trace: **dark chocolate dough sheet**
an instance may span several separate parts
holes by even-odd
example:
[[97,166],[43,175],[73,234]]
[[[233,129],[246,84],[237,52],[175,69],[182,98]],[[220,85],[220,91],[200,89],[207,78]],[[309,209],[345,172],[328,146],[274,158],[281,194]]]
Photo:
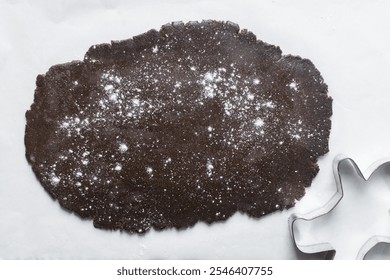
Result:
[[93,219],[95,227],[141,233],[151,228],[187,228],[200,221],[210,223],[226,219],[238,211],[255,218],[291,207],[302,197],[318,171],[317,159],[328,151],[328,140],[331,126],[332,102],[320,73],[309,60],[294,56],[283,56],[279,48],[257,40],[254,34],[229,22],[206,21],[166,24],[159,31],[153,30],[127,40],[91,46],[83,60],[52,66],[46,74],[37,77],[34,103],[26,114],[27,121],[25,134],[26,156],[42,186],[64,208],[84,218]]

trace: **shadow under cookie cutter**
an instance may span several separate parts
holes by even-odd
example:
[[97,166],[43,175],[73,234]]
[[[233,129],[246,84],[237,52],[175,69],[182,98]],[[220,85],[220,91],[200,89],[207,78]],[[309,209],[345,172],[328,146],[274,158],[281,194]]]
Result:
[[[345,155],[337,155],[333,162],[333,172],[336,183],[336,191],[332,197],[321,207],[306,214],[297,214],[295,213],[290,216],[288,221],[289,225],[290,233],[292,237],[294,245],[300,252],[307,254],[324,253],[323,258],[330,260],[335,258],[336,251],[331,244],[326,242],[308,245],[298,244],[296,240],[295,223],[300,220],[307,221],[312,221],[328,214],[336,208],[344,196],[343,184],[341,179],[340,168],[341,163],[346,161],[350,163],[357,175],[367,182],[375,172],[377,170],[383,166],[390,164],[390,160],[389,158],[377,161],[373,164],[363,173],[353,159],[343,156]],[[374,235],[365,242],[359,250],[356,259],[364,259],[367,254],[373,247],[379,243],[386,243],[390,244],[390,231],[388,236]]]

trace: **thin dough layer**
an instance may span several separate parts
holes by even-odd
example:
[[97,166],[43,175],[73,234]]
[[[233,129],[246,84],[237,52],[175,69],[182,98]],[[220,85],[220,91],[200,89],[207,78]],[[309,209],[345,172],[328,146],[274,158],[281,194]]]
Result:
[[141,233],[151,228],[160,229],[169,227],[186,228],[201,220],[210,223],[226,219],[238,211],[257,217],[293,206],[302,197],[318,171],[317,158],[328,151],[328,140],[331,126],[332,100],[327,94],[327,87],[319,72],[309,60],[293,56],[282,56],[280,48],[258,41],[254,34],[229,22],[206,21],[163,25],[160,31],[153,30],[128,40],[92,46],[82,60],[51,67],[46,74],[38,76],[34,103],[26,114],[27,122],[25,136],[26,156],[41,184],[63,207],[85,218],[93,219],[95,227]]

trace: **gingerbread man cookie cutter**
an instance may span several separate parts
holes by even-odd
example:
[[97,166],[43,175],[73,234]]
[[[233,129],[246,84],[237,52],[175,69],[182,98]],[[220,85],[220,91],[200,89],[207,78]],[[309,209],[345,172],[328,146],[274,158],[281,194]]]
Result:
[[[380,243],[386,243],[390,244],[390,217],[389,213],[390,205],[390,183],[386,182],[375,194],[372,189],[373,186],[369,186],[368,182],[378,170],[388,167],[390,171],[390,159],[379,160],[373,164],[363,173],[353,159],[339,155],[333,160],[333,172],[336,184],[336,191],[328,201],[323,206],[312,211],[306,214],[292,214],[289,218],[289,227],[293,242],[295,246],[301,253],[307,254],[324,253],[324,259],[334,259],[338,254],[340,249],[352,242],[349,241],[356,239],[365,240],[361,246],[356,248],[346,246],[346,250],[351,252],[345,254],[341,254],[341,259],[364,259],[369,251],[375,246]],[[351,195],[346,192],[341,173],[341,167],[348,162],[350,171],[353,171],[355,179],[352,182],[356,188],[357,185],[356,195]],[[369,217],[373,215],[377,216],[377,209],[387,209],[386,213],[379,213],[380,222],[375,223],[379,226],[374,226],[374,219]],[[312,231],[318,226],[320,231],[329,231],[328,235],[324,234],[319,238],[313,237]],[[346,229],[348,234],[343,241],[335,241],[343,237],[338,236],[337,230],[340,227]],[[348,210],[339,210],[352,205],[357,203],[358,214]],[[364,202],[372,198],[374,201],[373,205]],[[372,231],[376,231],[373,235],[368,235],[372,226]],[[359,222],[363,225],[360,229],[356,227]],[[364,217],[364,211],[368,212],[368,217]],[[389,196],[384,195],[385,191],[389,191]],[[339,224],[336,223],[338,218]],[[347,200],[345,196],[349,196]],[[334,224],[332,220],[336,221]]]

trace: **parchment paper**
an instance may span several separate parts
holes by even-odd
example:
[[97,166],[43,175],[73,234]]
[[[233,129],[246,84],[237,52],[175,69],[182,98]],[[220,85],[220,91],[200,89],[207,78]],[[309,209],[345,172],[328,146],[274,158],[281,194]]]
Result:
[[[294,212],[306,212],[322,205],[335,191],[332,169],[332,160],[337,154],[342,153],[355,159],[362,171],[379,158],[390,157],[390,109],[389,78],[390,68],[390,40],[388,34],[390,27],[390,3],[385,1],[289,1],[285,0],[267,1],[200,0],[194,1],[103,1],[59,1],[33,1],[1,0],[0,5],[0,249],[0,258],[5,259],[292,259],[299,257],[295,252],[288,228],[287,217]],[[187,230],[165,230],[161,232],[152,231],[143,236],[94,229],[91,221],[84,221],[60,208],[59,204],[51,199],[36,179],[24,156],[25,148],[23,143],[25,120],[24,114],[33,101],[36,75],[47,71],[51,65],[82,59],[87,49],[94,44],[129,38],[172,21],[186,21],[204,19],[230,20],[251,31],[260,39],[271,44],[280,46],[284,54],[291,54],[310,59],[321,72],[334,100],[330,152],[319,160],[320,171],[306,195],[295,208],[270,215],[258,220],[238,213],[226,222],[209,225],[201,223]],[[390,246],[379,246],[369,254],[370,258],[390,258]]]

